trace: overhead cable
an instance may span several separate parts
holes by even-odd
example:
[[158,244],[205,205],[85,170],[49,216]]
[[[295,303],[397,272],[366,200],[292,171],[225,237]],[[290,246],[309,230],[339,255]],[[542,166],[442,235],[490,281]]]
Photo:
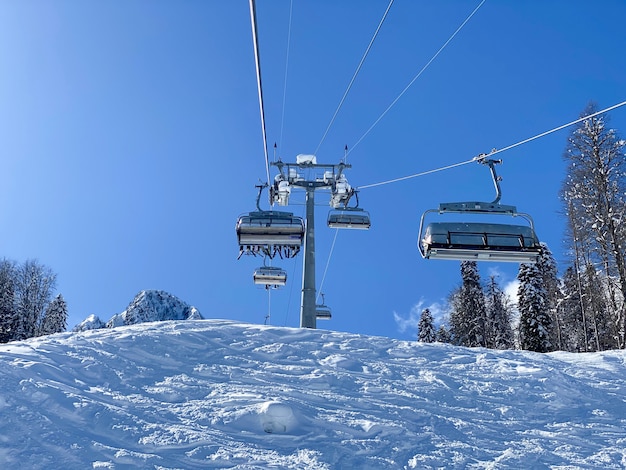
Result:
[[250,8],[252,31],[255,61],[260,111],[261,124],[263,137],[263,141],[265,161],[267,181],[268,185],[271,185],[269,167],[269,161],[267,143],[266,127],[265,122],[264,107],[261,75],[260,56],[258,42],[257,26],[255,2],[254,0],[249,0]]
[[286,101],[287,81],[288,70],[289,60],[290,42],[291,38],[292,14],[293,8],[293,0],[290,1],[289,22],[287,40],[286,58],[284,79],[283,96],[280,133],[279,142],[279,148],[282,148],[282,143],[284,126],[285,108]]
[[614,105],[589,115],[587,115],[576,120],[562,125],[558,127],[537,135],[514,144],[504,148],[496,150],[490,153],[490,155],[494,155],[511,149],[524,144],[545,136],[563,129],[578,123],[594,117],[612,110],[620,107],[626,105],[626,101],[622,102]]
[[371,126],[367,130],[350,149],[346,155],[353,151],[356,146],[363,140],[391,109],[408,90],[413,84],[424,72],[456,36],[469,21],[485,2],[487,0],[482,0],[479,4],[462,23],[456,30],[417,74],[402,91],[391,103]]
[[379,32],[389,12],[394,0],[390,0],[386,10],[383,15],[374,34],[361,59],[336,109],[314,153],[317,154],[336,118],[363,64]]
[[[488,154],[488,156],[492,156],[514,148],[535,140],[568,127],[612,110],[620,107],[626,105],[626,101],[614,105],[589,115],[586,115],[575,120],[534,136],[523,140],[516,143],[500,149],[495,149]],[[357,189],[365,189],[406,180],[446,170],[478,161],[485,158],[487,154],[480,154],[472,159],[431,170],[377,183],[361,186]]]

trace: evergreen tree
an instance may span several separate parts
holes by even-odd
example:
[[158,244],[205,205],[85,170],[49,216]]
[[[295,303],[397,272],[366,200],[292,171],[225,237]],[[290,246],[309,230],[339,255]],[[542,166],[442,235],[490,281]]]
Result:
[[49,303],[42,320],[39,335],[45,335],[57,333],[66,331],[68,314],[67,309],[67,305],[61,294],[59,294]]
[[15,267],[14,263],[3,259],[0,263],[0,343],[5,343],[12,340],[16,324],[15,299],[14,277]]
[[441,324],[436,334],[436,340],[437,342],[446,343],[450,343],[452,342],[452,338],[450,333],[447,327],[443,324]]
[[486,288],[485,296],[487,316],[489,326],[488,330],[490,333],[488,347],[499,349],[514,349],[514,339],[513,330],[511,324],[511,310],[505,294],[495,280],[495,276],[491,276]]
[[519,336],[521,349],[539,352],[547,352],[552,350],[551,336],[552,322],[549,310],[549,304],[547,292],[542,274],[538,263],[532,264],[524,263],[519,266],[518,279],[520,283],[518,291],[518,308],[520,313]]
[[431,343],[436,341],[436,335],[433,316],[428,308],[427,308],[422,311],[418,325],[418,341],[420,342]]
[[548,313],[551,318],[552,327],[550,329],[551,336],[550,341],[554,349],[561,350],[563,349],[561,336],[563,327],[560,323],[557,308],[561,294],[560,282],[558,278],[558,272],[557,265],[552,253],[547,244],[541,242],[541,253],[537,261],[537,267],[540,273],[545,291],[546,308]]
[[462,286],[450,295],[450,300],[451,309],[450,318],[451,333],[455,344],[472,347],[481,346],[486,346],[488,335],[484,294],[480,282],[480,278],[477,267],[477,263],[473,261],[462,261],[461,268]]

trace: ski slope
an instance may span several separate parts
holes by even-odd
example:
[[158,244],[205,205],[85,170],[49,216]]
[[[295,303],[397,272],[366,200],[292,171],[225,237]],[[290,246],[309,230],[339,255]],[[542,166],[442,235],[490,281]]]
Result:
[[213,469],[378,469],[444,468],[626,468],[626,351],[585,354],[554,353],[545,355],[527,352],[461,348],[443,344],[426,344],[319,330],[291,329],[215,320],[189,320],[156,322],[76,333],[67,333],[0,345],[0,468],[49,469]]

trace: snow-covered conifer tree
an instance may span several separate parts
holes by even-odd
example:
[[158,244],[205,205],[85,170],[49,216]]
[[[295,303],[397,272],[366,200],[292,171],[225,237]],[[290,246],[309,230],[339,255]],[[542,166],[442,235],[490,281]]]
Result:
[[476,262],[472,261],[462,261],[461,268],[462,286],[451,294],[449,301],[451,306],[450,319],[451,333],[455,344],[472,347],[487,345],[487,326],[485,301]]
[[518,279],[520,283],[518,290],[518,308],[520,313],[519,328],[519,339],[521,349],[539,352],[547,352],[552,350],[551,336],[552,320],[550,315],[548,297],[542,274],[537,263],[533,264],[524,263],[519,266]]
[[5,343],[12,340],[16,324],[15,299],[14,276],[15,267],[13,263],[7,260],[2,260],[0,263],[0,343]]
[[554,349],[563,350],[562,340],[561,339],[563,326],[559,323],[559,317],[557,311],[557,307],[561,293],[560,282],[558,278],[558,271],[556,262],[551,251],[546,243],[541,243],[541,254],[537,261],[537,267],[541,275],[546,294],[546,307],[551,318],[552,322],[552,327],[550,331],[552,336],[550,340]]
[[422,311],[418,325],[418,341],[422,342],[431,343],[436,341],[436,335],[433,316],[428,308],[427,308]]
[[441,324],[436,334],[436,340],[437,342],[446,343],[451,343],[452,340],[451,335],[446,325],[442,324]]
[[58,294],[49,304],[42,319],[40,328],[39,335],[47,335],[66,331],[68,314],[67,309],[67,305],[61,294]]
[[497,283],[495,277],[491,276],[486,288],[485,295],[487,316],[488,322],[489,340],[488,347],[499,349],[514,349],[514,337],[511,322],[511,314],[509,305],[505,294]]

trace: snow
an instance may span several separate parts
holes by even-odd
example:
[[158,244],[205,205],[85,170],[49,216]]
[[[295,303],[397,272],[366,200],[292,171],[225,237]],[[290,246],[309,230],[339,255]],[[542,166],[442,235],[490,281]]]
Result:
[[583,354],[501,351],[412,342],[320,330],[283,328],[215,320],[183,320],[156,322],[62,334],[0,345],[0,459],[3,468],[119,469],[124,468],[175,469],[186,468],[276,469],[549,468],[624,468],[626,464],[626,351]]

